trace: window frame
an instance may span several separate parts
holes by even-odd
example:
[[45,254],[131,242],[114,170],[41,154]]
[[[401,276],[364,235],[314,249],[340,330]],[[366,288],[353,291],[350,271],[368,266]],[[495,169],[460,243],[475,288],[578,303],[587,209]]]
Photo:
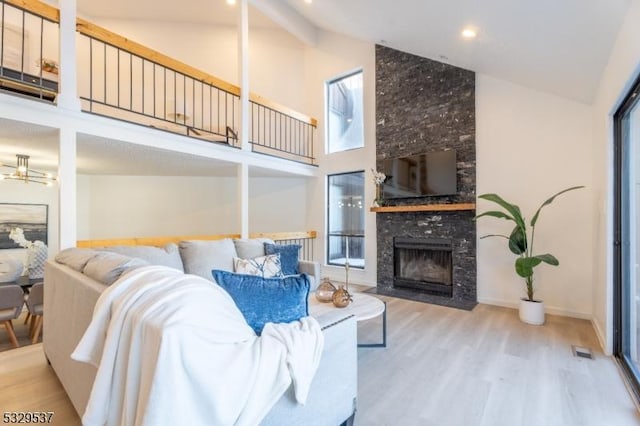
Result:
[[[331,263],[330,258],[330,238],[342,236],[346,238],[362,238],[363,251],[364,251],[366,239],[366,233],[364,232],[366,217],[366,213],[363,218],[363,231],[362,235],[352,236],[346,236],[343,234],[339,234],[331,233],[330,226],[331,209],[330,200],[330,177],[340,176],[359,173],[363,173],[363,210],[365,207],[364,201],[365,195],[365,189],[366,171],[360,169],[346,172],[328,173],[325,182],[326,188],[326,225],[325,252],[325,265],[330,266],[334,266],[344,268],[344,265],[339,263]],[[363,253],[363,266],[354,266],[350,264],[350,269],[366,270],[366,257]]]
[[[330,79],[325,82],[325,122],[324,126],[325,142],[325,154],[328,155],[351,151],[365,148],[365,140],[364,111],[365,107],[364,98],[365,76],[363,67],[358,68],[336,76]],[[330,88],[332,84],[351,77],[358,74],[361,74],[363,83],[362,88],[362,139],[361,146],[349,148],[341,150],[331,151],[330,146],[330,100]]]
[[638,75],[626,93],[623,100],[613,116],[614,156],[614,175],[613,190],[614,212],[613,247],[614,262],[613,269],[613,354],[619,365],[635,400],[640,402],[640,376],[630,360],[625,353],[625,345],[624,334],[628,324],[628,318],[625,318],[625,305],[626,301],[624,295],[625,256],[623,252],[624,234],[624,206],[623,193],[625,189],[625,160],[624,155],[626,143],[623,139],[624,134],[623,127],[623,120],[627,113],[633,109],[640,100],[637,95],[640,91],[640,75]]

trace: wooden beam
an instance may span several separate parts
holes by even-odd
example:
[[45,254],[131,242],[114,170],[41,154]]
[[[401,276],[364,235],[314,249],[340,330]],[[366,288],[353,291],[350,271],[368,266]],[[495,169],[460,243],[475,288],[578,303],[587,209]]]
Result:
[[434,212],[439,211],[460,211],[475,210],[477,204],[473,203],[454,203],[450,204],[439,204],[417,205],[388,206],[380,207],[374,207],[370,208],[370,212],[383,213],[412,212],[421,212],[430,211]]

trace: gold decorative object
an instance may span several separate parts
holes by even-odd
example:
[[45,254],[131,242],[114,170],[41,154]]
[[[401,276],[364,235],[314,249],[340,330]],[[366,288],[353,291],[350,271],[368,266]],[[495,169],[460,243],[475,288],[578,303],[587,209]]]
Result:
[[330,282],[328,278],[324,277],[322,282],[317,288],[315,292],[316,299],[320,302],[324,303],[331,302],[333,299],[334,292],[336,291],[336,287]]
[[352,300],[352,297],[348,291],[343,287],[345,286],[340,286],[340,288],[336,290],[333,294],[332,300],[334,305],[339,308],[343,308],[349,305]]

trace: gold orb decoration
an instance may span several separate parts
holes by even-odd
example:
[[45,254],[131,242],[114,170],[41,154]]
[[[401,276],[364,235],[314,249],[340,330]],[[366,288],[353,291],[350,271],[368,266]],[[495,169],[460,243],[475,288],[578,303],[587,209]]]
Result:
[[352,300],[350,293],[343,287],[345,286],[340,286],[340,288],[336,290],[333,294],[332,300],[334,305],[339,308],[343,308],[349,305]]
[[317,288],[315,292],[316,299],[320,302],[325,303],[332,302],[333,295],[337,288],[330,282],[328,278],[324,278],[321,284]]

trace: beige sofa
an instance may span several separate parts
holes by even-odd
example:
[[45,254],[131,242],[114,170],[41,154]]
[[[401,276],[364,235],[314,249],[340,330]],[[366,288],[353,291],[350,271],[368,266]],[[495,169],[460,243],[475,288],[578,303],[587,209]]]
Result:
[[[45,265],[44,318],[43,342],[45,354],[80,416],[84,412],[97,370],[89,365],[72,360],[70,356],[91,321],[94,306],[101,293],[107,288],[108,283],[129,267],[138,263],[135,259],[122,255],[127,262],[118,264],[107,256],[100,258],[105,267],[97,275],[95,265],[91,268],[72,262],[65,264],[52,260]],[[296,403],[292,387],[288,390],[271,410],[262,424],[267,425],[299,424],[310,425],[337,425],[351,423],[355,412],[357,385],[357,349],[356,326],[354,318],[346,316],[337,310],[317,319],[323,329],[325,344],[319,368],[314,378],[306,405],[301,406]],[[153,250],[147,250],[147,263],[163,263],[171,256]],[[198,244],[190,244],[191,248],[205,250]],[[214,259],[212,263],[220,263],[221,259]],[[159,257],[154,261],[150,253]]]

